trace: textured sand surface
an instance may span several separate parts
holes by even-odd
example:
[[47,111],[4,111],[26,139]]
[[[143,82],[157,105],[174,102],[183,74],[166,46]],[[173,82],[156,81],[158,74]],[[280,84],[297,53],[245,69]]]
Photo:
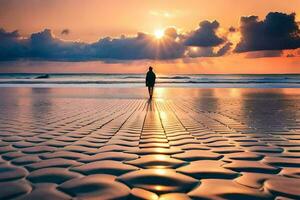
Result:
[[206,199],[300,199],[300,89],[275,89],[271,90],[259,89],[157,89],[154,100],[148,101],[143,90],[91,89],[45,89],[17,88],[15,89],[1,89],[0,120],[0,199],[102,199],[161,199],[165,200]]

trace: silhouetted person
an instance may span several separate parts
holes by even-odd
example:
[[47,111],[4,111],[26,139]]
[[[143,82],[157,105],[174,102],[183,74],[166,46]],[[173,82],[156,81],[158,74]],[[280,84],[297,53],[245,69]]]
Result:
[[150,98],[152,98],[154,88],[156,77],[155,73],[153,72],[153,68],[150,66],[146,76],[146,85],[148,88],[148,90]]

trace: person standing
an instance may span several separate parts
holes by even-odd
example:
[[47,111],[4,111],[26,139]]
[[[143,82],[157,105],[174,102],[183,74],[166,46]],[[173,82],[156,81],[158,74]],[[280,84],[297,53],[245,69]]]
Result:
[[150,99],[152,98],[153,94],[154,87],[155,83],[156,77],[155,73],[153,72],[153,68],[150,66],[146,76],[146,85],[148,88],[149,95]]

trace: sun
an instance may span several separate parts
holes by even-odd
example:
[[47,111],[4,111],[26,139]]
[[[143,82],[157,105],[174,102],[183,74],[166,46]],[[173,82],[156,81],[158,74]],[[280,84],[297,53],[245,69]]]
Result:
[[156,30],[155,30],[154,34],[156,38],[156,39],[160,39],[164,37],[164,30],[162,29],[158,29]]

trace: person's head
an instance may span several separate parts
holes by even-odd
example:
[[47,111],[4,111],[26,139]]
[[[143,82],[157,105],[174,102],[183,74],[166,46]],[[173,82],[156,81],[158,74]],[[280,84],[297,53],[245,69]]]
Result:
[[150,71],[154,70],[153,69],[150,65],[149,70]]

